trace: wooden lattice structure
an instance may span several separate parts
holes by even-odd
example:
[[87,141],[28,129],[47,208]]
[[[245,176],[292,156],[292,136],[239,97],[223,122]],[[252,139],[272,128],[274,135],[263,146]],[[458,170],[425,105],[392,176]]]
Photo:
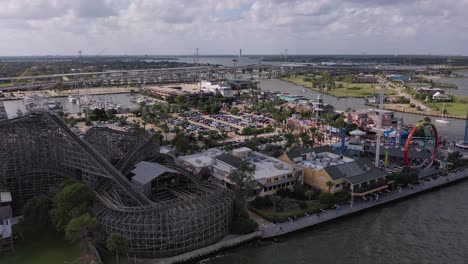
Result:
[[[157,197],[148,197],[134,187],[126,176],[136,162],[148,159],[157,159],[158,146],[147,137],[135,134],[104,129],[93,130],[83,139],[78,138],[67,126],[63,120],[54,114],[40,112],[13,119],[0,121],[0,178],[4,179],[15,200],[23,202],[31,198],[48,192],[62,182],[64,178],[72,178],[90,185],[96,194],[96,202],[91,210],[107,233],[117,233],[127,238],[131,243],[129,255],[140,257],[161,257],[179,254],[211,244],[219,240],[228,233],[232,211],[232,195],[230,191],[212,185],[181,171],[182,180],[180,186],[172,186],[163,190]],[[167,164],[176,167],[173,161],[166,161]]]

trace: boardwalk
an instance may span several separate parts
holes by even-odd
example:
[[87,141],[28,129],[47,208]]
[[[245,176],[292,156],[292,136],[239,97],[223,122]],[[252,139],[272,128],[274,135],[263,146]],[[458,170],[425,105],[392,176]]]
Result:
[[172,257],[161,259],[155,259],[150,261],[144,262],[140,261],[139,263],[155,264],[168,264],[185,262],[197,259],[204,256],[215,253],[224,249],[230,248],[255,239],[261,236],[260,232],[254,232],[252,233],[221,241],[212,245],[189,252],[179,255]]
[[452,173],[447,176],[443,176],[436,179],[432,179],[415,186],[412,188],[408,187],[388,193],[386,193],[378,198],[370,201],[365,201],[357,203],[344,205],[336,209],[330,209],[326,210],[320,216],[316,214],[305,216],[297,219],[293,221],[275,224],[263,225],[260,228],[262,234],[262,238],[269,238],[279,236],[321,223],[343,216],[351,214],[360,211],[395,200],[428,190],[456,181],[461,179],[468,178],[468,169],[457,173]]

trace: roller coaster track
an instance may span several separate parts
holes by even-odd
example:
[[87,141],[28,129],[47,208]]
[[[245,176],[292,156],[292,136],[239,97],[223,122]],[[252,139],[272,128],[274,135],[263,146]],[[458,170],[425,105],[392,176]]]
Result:
[[53,114],[47,113],[45,114],[49,116],[69,135],[75,142],[79,144],[82,149],[91,157],[107,172],[111,175],[113,180],[114,180],[125,190],[126,190],[131,198],[140,205],[147,205],[153,203],[150,199],[140,192],[134,188],[132,184],[114,167],[104,158],[93,149],[89,144],[82,140],[68,128],[67,124],[60,118]]

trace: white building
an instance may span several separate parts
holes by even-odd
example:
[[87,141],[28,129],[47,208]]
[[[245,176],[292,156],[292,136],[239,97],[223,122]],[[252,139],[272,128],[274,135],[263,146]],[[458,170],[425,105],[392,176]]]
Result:
[[433,94],[432,99],[434,101],[443,102],[452,101],[452,98],[451,97],[446,95],[439,92],[435,92],[437,93]]
[[276,193],[277,190],[283,188],[291,188],[297,183],[303,183],[303,169],[297,166],[263,154],[258,152],[253,151],[249,148],[243,147],[232,151],[232,153],[225,153],[219,156],[215,157],[216,163],[211,166],[212,177],[214,181],[228,187],[233,184],[229,176],[238,169],[243,161],[249,163],[254,169],[253,179],[255,180],[255,190],[257,195],[262,196]]
[[188,170],[196,175],[205,176],[210,174],[211,170],[211,166],[216,164],[215,157],[223,154],[224,153],[221,149],[212,148],[202,152],[178,157],[180,164],[184,166]]
[[219,93],[224,97],[233,97],[234,95],[234,93],[230,85],[226,84],[222,84],[215,82],[206,81],[202,81],[201,84],[201,90],[205,92],[210,92],[215,93],[213,94]]

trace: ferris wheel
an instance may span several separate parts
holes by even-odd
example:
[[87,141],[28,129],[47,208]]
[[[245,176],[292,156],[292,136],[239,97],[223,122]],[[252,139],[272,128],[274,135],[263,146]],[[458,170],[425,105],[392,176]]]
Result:
[[[412,129],[407,138],[404,150],[404,161],[407,166],[411,169],[416,168],[420,169],[429,168],[432,166],[438,153],[439,149],[439,137],[438,132],[436,128],[432,123],[425,121],[419,123]],[[422,140],[423,144],[422,151],[427,151],[431,153],[429,158],[425,159],[421,162],[417,164],[412,164],[410,160],[409,154],[410,150],[414,148],[414,144],[412,147],[413,138],[414,139]],[[421,136],[416,135],[417,131],[420,134],[423,132]],[[422,148],[419,145],[418,148]]]

